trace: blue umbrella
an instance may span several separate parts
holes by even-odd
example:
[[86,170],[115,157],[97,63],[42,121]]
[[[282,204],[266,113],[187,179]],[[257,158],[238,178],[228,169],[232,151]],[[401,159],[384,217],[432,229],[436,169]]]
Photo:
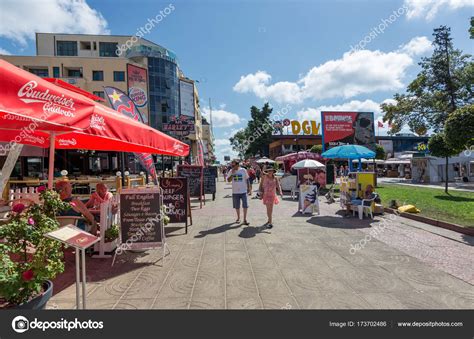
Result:
[[[322,158],[335,159],[347,159],[351,160],[356,159],[367,158],[365,159],[375,158],[375,153],[369,149],[363,146],[357,145],[343,145],[341,146],[335,147],[321,154]],[[352,163],[353,162],[349,161],[349,165],[352,171]],[[361,168],[361,163],[359,160],[359,171]]]
[[335,159],[339,158],[340,159],[355,159],[366,158],[370,159],[375,157],[375,152],[363,146],[357,145],[341,145],[343,146],[334,147],[320,155],[324,158]]

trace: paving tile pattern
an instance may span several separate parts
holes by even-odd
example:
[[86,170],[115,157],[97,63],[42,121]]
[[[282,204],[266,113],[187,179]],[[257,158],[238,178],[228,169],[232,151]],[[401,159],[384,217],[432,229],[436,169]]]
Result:
[[[184,235],[184,229],[170,225],[167,240],[170,253],[163,259],[161,250],[151,250],[140,253],[121,254],[112,268],[110,259],[87,259],[88,309],[470,309],[474,308],[474,262],[473,239],[444,232],[440,235],[437,230],[397,216],[381,231],[375,234],[373,230],[382,222],[380,216],[373,220],[343,217],[337,204],[328,205],[321,202],[321,216],[301,216],[296,214],[297,202],[287,198],[275,207],[274,228],[268,231],[263,225],[266,220],[264,207],[260,200],[250,199],[249,219],[252,224],[248,227],[234,224],[235,215],[231,205],[230,186],[219,181],[216,201],[208,200],[201,210],[194,201],[192,210],[194,224],[188,228],[188,234]],[[75,307],[74,255],[67,253],[67,271],[55,281],[55,293],[47,308],[68,309]],[[350,251],[355,244],[365,244],[360,250]]]

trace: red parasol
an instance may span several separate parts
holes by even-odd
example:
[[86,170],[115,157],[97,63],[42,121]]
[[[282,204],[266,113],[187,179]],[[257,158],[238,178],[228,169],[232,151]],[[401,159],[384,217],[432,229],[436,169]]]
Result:
[[0,141],[32,145],[50,149],[48,186],[52,186],[54,149],[81,149],[135,152],[143,152],[176,156],[186,156],[189,152],[189,146],[149,126],[131,119],[82,95],[57,86],[24,70],[20,69],[5,61],[0,59]]

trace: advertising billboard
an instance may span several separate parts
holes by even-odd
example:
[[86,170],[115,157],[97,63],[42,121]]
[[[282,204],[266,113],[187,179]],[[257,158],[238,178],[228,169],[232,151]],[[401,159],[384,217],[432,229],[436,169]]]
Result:
[[194,84],[186,81],[181,80],[179,81],[180,95],[180,114],[194,118],[195,117],[194,102]]
[[364,146],[372,150],[375,150],[375,141],[374,114],[371,112],[321,112],[321,119],[323,127],[323,131],[322,138],[324,151],[334,147],[347,144],[352,144]]
[[136,66],[131,64],[127,64],[127,81],[129,97],[131,98],[137,107],[143,107],[147,104],[148,100],[147,79],[147,69]]

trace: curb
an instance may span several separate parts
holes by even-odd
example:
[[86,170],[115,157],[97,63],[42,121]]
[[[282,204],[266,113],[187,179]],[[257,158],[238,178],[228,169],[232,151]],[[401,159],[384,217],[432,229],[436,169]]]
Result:
[[[412,220],[419,221],[425,223],[442,228],[450,230],[467,235],[474,236],[474,228],[470,228],[447,222],[433,219],[415,214],[402,212],[398,215]],[[385,212],[394,214],[396,210],[391,208],[384,207]]]

